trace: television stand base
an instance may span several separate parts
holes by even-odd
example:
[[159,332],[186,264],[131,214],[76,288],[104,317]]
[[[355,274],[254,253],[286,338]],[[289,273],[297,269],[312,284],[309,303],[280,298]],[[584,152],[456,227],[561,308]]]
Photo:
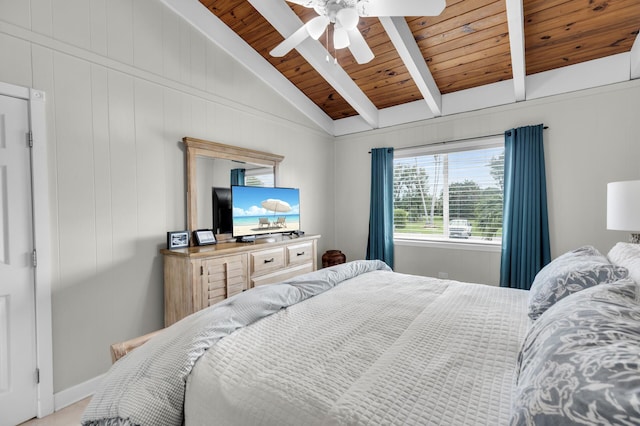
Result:
[[250,236],[246,236],[238,237],[236,240],[236,242],[241,243],[250,243],[255,242],[256,238],[255,234]]

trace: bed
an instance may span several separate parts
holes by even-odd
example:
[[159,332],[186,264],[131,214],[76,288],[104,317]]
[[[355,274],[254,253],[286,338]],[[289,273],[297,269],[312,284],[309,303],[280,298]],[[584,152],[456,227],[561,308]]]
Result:
[[277,284],[257,287],[190,316],[168,328],[114,364],[83,415],[83,424],[204,425],[399,425],[640,424],[640,309],[637,276],[628,277],[630,269],[640,271],[640,254],[634,246],[618,245],[609,254],[619,265],[588,246],[561,255],[539,273],[530,292],[395,273],[381,261],[357,261],[317,271]]

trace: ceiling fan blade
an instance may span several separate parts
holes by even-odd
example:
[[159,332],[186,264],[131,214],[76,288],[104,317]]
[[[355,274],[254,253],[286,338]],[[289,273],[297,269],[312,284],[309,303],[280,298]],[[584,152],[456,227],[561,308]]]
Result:
[[349,38],[350,43],[348,47],[355,59],[358,64],[364,64],[370,62],[374,58],[374,54],[369,47],[366,41],[358,29],[355,29],[347,31]]
[[274,57],[280,57],[284,56],[288,53],[299,44],[306,39],[309,35],[306,25],[304,25],[301,27],[283,41],[272,50],[270,51],[270,55]]
[[306,7],[310,8],[314,6],[315,0],[287,0],[288,2],[300,5]]
[[367,17],[396,16],[436,16],[441,14],[446,5],[446,0],[361,0],[357,5],[357,10],[360,16]]
[[323,34],[327,27],[330,22],[329,17],[322,15],[314,18],[307,22],[305,25],[309,35],[315,40],[319,39],[319,37]]

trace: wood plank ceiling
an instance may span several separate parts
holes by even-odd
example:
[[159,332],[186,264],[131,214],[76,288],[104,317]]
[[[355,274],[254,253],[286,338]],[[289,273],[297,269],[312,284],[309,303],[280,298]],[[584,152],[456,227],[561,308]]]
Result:
[[[439,17],[407,17],[406,21],[441,94],[445,94],[511,79],[512,71],[506,4],[505,0],[447,0],[447,6]],[[526,75],[530,75],[630,51],[640,29],[640,0],[523,0]],[[269,62],[330,117],[335,120],[358,115],[355,110],[295,49],[282,58],[271,57],[268,52],[284,39],[263,16],[246,0],[198,0]],[[422,99],[422,95],[378,18],[360,18],[358,26],[375,55],[372,61],[363,65],[357,64],[347,48],[335,52],[338,63],[378,109],[382,109]],[[304,23],[316,16],[314,10],[287,3]],[[322,36],[319,41],[333,54],[332,35],[330,31],[328,37]]]

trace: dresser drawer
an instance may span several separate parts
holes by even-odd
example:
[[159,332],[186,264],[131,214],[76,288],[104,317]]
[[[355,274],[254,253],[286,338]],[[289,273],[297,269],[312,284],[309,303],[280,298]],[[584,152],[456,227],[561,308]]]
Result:
[[305,273],[314,271],[313,264],[304,264],[286,269],[281,271],[276,271],[272,273],[254,277],[251,278],[251,283],[252,287],[256,287],[262,285],[275,283],[283,281]]
[[273,249],[257,251],[250,254],[251,275],[260,275],[283,268],[285,265],[285,259],[284,248],[276,248]]
[[286,247],[287,257],[287,265],[290,266],[303,264],[312,262],[313,258],[313,246],[311,242],[306,242],[308,243],[304,243],[288,246]]

